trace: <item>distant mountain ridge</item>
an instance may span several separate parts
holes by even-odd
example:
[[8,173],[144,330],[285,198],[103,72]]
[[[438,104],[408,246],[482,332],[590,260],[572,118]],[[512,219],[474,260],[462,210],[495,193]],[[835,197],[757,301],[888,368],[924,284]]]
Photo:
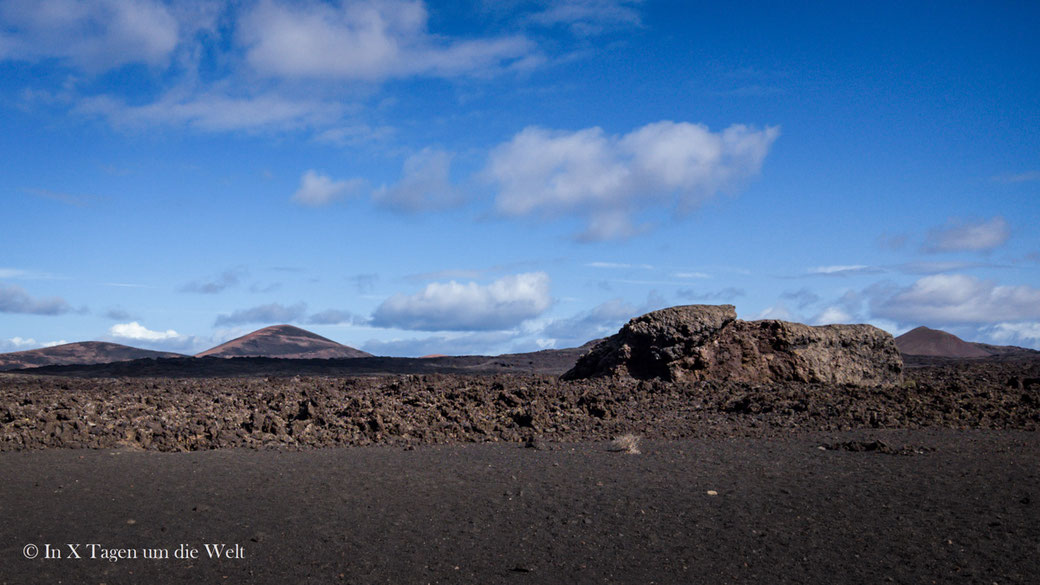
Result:
[[373,357],[372,354],[339,343],[298,327],[283,324],[263,328],[197,354],[195,357],[260,357],[294,359],[323,359]]
[[951,358],[977,358],[1040,355],[1038,351],[1015,346],[1004,346],[965,341],[950,333],[922,326],[905,333],[895,338],[895,342],[901,353],[906,355]]
[[53,365],[73,365],[102,364],[148,358],[175,358],[186,357],[182,354],[142,349],[109,342],[87,341],[66,344],[43,348],[0,354],[0,371],[6,370]]

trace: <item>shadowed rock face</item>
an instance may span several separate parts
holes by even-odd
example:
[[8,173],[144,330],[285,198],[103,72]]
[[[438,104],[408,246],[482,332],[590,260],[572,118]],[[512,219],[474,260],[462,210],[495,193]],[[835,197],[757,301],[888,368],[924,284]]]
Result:
[[616,334],[601,342],[579,360],[575,367],[564,375],[565,379],[611,376],[645,379],[658,378],[671,381],[708,379],[760,383],[792,381],[861,385],[890,385],[900,382],[903,365],[899,352],[891,335],[871,325],[841,325],[813,326],[774,320],[738,321],[733,305],[688,305],[659,310],[633,319]]

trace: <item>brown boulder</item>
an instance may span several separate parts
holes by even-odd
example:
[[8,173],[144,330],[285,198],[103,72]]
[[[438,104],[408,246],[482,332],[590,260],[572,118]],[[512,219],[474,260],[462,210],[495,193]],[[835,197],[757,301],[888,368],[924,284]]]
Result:
[[616,334],[603,341],[579,359],[574,368],[563,375],[566,380],[603,376],[643,379],[659,378],[672,381],[713,379],[757,383],[792,381],[861,385],[892,385],[901,381],[903,363],[892,336],[886,332],[870,325],[838,325],[812,326],[775,320],[738,321],[733,305],[690,305],[661,309],[633,319]]

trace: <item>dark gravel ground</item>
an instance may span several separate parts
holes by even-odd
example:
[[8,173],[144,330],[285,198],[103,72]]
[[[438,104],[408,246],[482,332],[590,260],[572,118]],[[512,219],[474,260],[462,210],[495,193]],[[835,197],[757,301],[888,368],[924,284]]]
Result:
[[[611,452],[607,443],[543,444],[541,450],[508,444],[319,449],[299,452],[231,449],[191,453],[167,453],[118,450],[51,450],[0,453],[4,478],[0,492],[0,584],[67,583],[476,583],[797,583],[806,584],[1037,583],[1040,578],[1040,449],[1036,432],[931,430],[812,433],[783,438],[724,438],[640,442],[641,455]],[[83,555],[89,542],[105,549],[135,549],[140,557],[112,562]],[[878,441],[912,455],[892,455],[879,451],[821,450],[819,445],[868,445]],[[52,544],[65,554],[63,559],[24,558],[24,546]],[[241,558],[208,559],[203,544],[241,545]],[[180,544],[203,551],[197,561],[172,558]],[[142,548],[168,549],[169,560],[144,559]],[[69,559],[67,543],[78,543],[82,559]]]

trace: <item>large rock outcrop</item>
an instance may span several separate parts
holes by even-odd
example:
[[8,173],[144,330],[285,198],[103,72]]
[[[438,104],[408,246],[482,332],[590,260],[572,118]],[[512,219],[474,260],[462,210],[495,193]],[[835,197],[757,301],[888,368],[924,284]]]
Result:
[[903,362],[891,334],[870,325],[836,325],[814,326],[775,320],[738,321],[733,305],[688,305],[668,308],[646,314],[631,320],[616,334],[601,342],[579,360],[573,369],[564,374],[565,379],[611,376],[644,379],[658,378],[671,381],[708,379],[761,383],[792,381],[860,385],[889,385],[901,382]]

